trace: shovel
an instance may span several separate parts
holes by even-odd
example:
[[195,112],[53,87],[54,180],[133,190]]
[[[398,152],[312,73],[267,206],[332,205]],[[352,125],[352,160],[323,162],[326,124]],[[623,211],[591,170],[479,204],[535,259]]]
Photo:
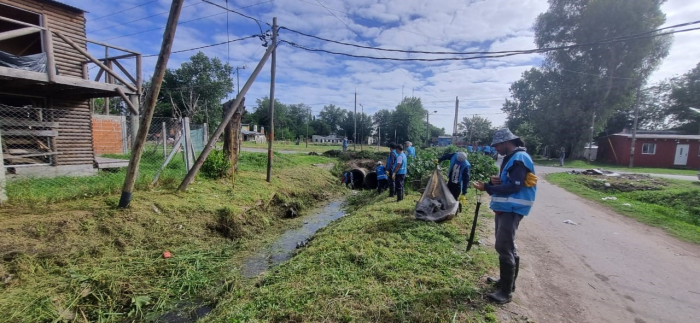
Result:
[[479,211],[481,204],[481,191],[477,191],[476,194],[476,204],[474,216],[470,234],[468,239],[468,243],[466,251],[470,251],[474,241],[475,233],[478,217]]

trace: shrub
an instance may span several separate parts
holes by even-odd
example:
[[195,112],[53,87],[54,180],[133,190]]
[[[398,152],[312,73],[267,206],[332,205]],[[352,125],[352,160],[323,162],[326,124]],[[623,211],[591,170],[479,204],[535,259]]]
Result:
[[[447,147],[435,147],[417,150],[417,157],[409,160],[407,177],[411,179],[411,183],[416,183],[420,180],[420,186],[424,186],[427,181],[426,179],[430,176],[435,168],[434,160],[446,153],[452,153],[460,151],[467,151],[452,145]],[[471,174],[471,180],[475,181],[479,180],[486,181],[492,176],[498,174],[498,168],[495,166],[493,158],[481,153],[469,153],[468,160],[472,167]],[[440,164],[445,168],[449,167],[449,161],[444,161]]]
[[223,151],[219,150],[213,150],[209,155],[202,165],[201,172],[205,177],[213,179],[223,178],[227,173],[231,167],[231,163]]

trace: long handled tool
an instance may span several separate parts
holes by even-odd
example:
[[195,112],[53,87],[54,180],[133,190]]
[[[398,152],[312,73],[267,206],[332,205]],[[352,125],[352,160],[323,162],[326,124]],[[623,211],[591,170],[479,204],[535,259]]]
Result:
[[475,233],[478,217],[479,211],[481,204],[481,198],[482,192],[477,190],[476,195],[476,204],[474,216],[471,231],[469,236],[468,243],[466,251],[470,251],[474,241]]

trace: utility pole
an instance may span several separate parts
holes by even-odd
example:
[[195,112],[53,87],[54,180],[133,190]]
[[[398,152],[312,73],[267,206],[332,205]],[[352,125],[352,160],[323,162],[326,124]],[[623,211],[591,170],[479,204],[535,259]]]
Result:
[[[225,128],[232,118],[237,109],[228,109],[222,119],[221,123],[213,133],[194,165],[183,180],[178,188],[179,191],[185,191],[187,187],[193,180],[199,170],[221,136]],[[277,44],[272,42],[268,47],[257,66],[255,68],[234,101],[230,106],[239,107],[242,103],[246,94],[263,68],[267,60],[272,54]]]
[[468,145],[472,145],[472,140],[471,142],[472,137],[473,127],[473,121],[474,117],[473,115],[472,120],[470,120],[468,124],[469,126],[467,130],[468,132]]
[[234,69],[236,69],[237,81],[237,89],[238,87],[237,93],[240,93],[240,88],[239,73],[239,69],[246,69],[246,68],[245,64],[244,66],[238,66]]
[[363,134],[364,124],[364,114],[363,110],[364,108],[362,104],[360,104],[361,108],[361,133],[360,138],[361,152],[363,149],[363,142],[362,142],[364,138]]
[[353,150],[356,151],[357,133],[357,108],[356,110],[357,104],[357,93],[355,89],[354,111],[354,133],[353,137],[354,139],[353,146]]
[[458,120],[458,116],[459,100],[457,95],[455,105],[455,114],[453,126],[453,139],[452,137],[453,144],[455,144],[457,135]]
[[381,141],[381,124],[379,124],[378,127],[378,135],[377,148],[377,152],[379,152]]
[[426,112],[426,146],[429,147],[430,145],[430,141],[429,124],[429,112]]
[[128,207],[130,203],[139,166],[150,125],[154,112],[157,99],[159,94],[174,40],[177,24],[183,4],[184,0],[173,0],[166,25],[161,47],[157,62],[154,69],[153,80],[150,85],[150,88],[145,99],[145,104],[141,120],[141,124],[133,145],[128,167],[119,203],[119,208],[124,208]]
[[270,92],[270,96],[269,119],[270,117],[269,128],[270,138],[268,144],[268,156],[267,173],[266,180],[268,183],[271,182],[271,173],[273,161],[273,152],[274,130],[274,103],[276,67],[276,56],[277,34],[277,18],[273,16],[272,37],[272,43],[274,47],[271,56],[271,69]]
[[641,89],[641,81],[638,86],[635,100],[634,113],[634,119],[632,132],[632,136],[630,152],[630,159],[629,166],[630,168],[634,166],[635,147],[636,141],[636,135],[638,123],[638,111]]
[[308,141],[309,137],[308,132],[310,119],[311,117],[310,112],[310,108],[307,108],[308,113],[306,129],[306,148],[308,148]]
[[591,127],[591,131],[589,139],[589,161],[591,161],[591,158],[590,153],[592,149],[592,143],[594,135],[595,127],[595,111],[593,111]]

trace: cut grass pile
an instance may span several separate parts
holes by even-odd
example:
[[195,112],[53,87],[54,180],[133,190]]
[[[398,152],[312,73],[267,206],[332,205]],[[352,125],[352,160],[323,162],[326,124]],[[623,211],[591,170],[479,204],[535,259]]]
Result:
[[[421,222],[413,219],[413,210],[419,194],[410,193],[403,202],[397,203],[385,193],[377,197],[375,192],[365,191],[349,200],[348,215],[320,231],[306,248],[300,250],[294,258],[260,277],[254,282],[240,281],[210,315],[203,321],[210,322],[445,322],[453,321],[466,322],[495,321],[494,308],[482,301],[481,281],[483,277],[495,264],[495,254],[487,247],[477,247],[466,254],[466,234],[471,224],[472,215],[465,212],[454,219],[440,224]],[[487,207],[482,207],[483,216],[490,217]],[[479,232],[489,232],[482,223]],[[473,211],[472,201],[469,209]]]
[[[630,179],[598,176],[575,175],[564,173],[554,173],[546,176],[549,181],[573,193],[610,207],[616,211],[650,225],[662,228],[678,238],[695,243],[700,243],[700,183],[696,182],[646,178]],[[618,200],[602,200],[603,197],[615,196]],[[605,182],[609,183],[610,187],[604,186]]]
[[[666,174],[675,175],[696,176],[699,170],[685,169],[661,168],[643,167],[634,167],[630,168],[624,166],[599,162],[589,162],[582,160],[565,160],[564,167],[582,169],[600,168],[611,171],[651,174]],[[559,167],[559,159],[536,159],[532,161],[537,165],[548,166],[554,166]]]
[[[34,204],[13,203],[0,209],[0,317],[0,321],[19,322],[116,322],[153,320],[174,308],[196,303],[216,304],[238,278],[238,260],[247,250],[292,226],[301,225],[300,219],[281,219],[286,204],[304,210],[339,193],[340,186],[331,174],[309,163],[326,163],[333,160],[317,156],[276,156],[272,183],[265,182],[265,172],[254,154],[243,154],[235,189],[225,181],[198,179],[186,193],[173,193],[172,188],[179,184],[179,180],[135,193],[129,210],[116,209],[119,197],[108,190],[101,197],[63,196],[63,202],[41,203],[41,196],[30,195]],[[162,253],[167,250],[173,257],[165,260]],[[221,230],[222,223],[232,230]],[[97,181],[93,186],[103,184]]]

